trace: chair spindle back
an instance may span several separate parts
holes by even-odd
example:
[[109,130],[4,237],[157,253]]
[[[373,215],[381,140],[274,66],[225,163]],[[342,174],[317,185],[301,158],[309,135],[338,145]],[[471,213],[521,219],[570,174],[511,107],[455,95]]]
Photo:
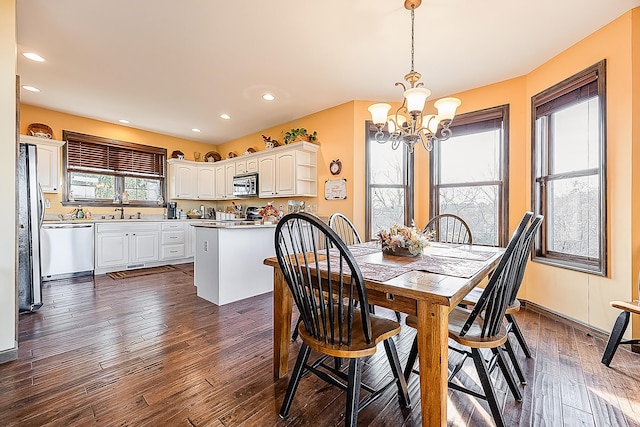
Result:
[[[322,343],[340,346],[350,346],[352,341],[355,301],[359,299],[365,308],[368,304],[366,291],[362,274],[353,256],[341,238],[326,224],[317,217],[306,213],[292,213],[281,219],[276,227],[275,238],[276,254],[281,271],[292,293],[294,301],[300,312],[300,316],[307,334]],[[372,340],[371,324],[368,310],[361,311],[363,340],[370,344]],[[329,252],[323,248],[332,248]]]
[[482,326],[481,337],[488,337],[496,335],[502,327],[506,309],[509,305],[514,288],[519,286],[517,281],[521,280],[524,273],[523,263],[528,261],[527,255],[533,238],[542,220],[541,216],[537,217],[527,229],[528,224],[533,216],[533,212],[526,212],[512,236],[498,265],[492,274],[486,287],[470,314],[460,333],[461,337],[467,333],[478,317],[482,315]]
[[472,235],[469,227],[465,221],[457,215],[451,214],[440,214],[431,219],[424,228],[422,232],[435,232],[434,241],[445,243],[466,244],[472,244],[473,242]]

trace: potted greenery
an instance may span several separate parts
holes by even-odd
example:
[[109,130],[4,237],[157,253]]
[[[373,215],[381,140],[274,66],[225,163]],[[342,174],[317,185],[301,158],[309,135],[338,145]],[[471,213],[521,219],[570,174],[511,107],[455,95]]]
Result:
[[284,133],[283,138],[284,143],[287,144],[298,141],[302,141],[315,142],[317,141],[317,133],[315,130],[313,133],[309,134],[305,128],[292,128],[291,130]]

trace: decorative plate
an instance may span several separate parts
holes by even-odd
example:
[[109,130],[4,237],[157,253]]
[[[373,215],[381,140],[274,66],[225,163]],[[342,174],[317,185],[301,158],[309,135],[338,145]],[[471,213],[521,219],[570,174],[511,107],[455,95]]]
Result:
[[210,151],[205,154],[204,159],[207,162],[214,162],[219,161],[221,160],[221,156],[218,152],[214,151]]
[[248,149],[247,147],[246,153],[255,153],[256,151],[253,147],[249,147]]
[[227,158],[228,159],[234,158],[238,156],[237,155],[234,151],[232,151],[228,153]]
[[172,151],[171,158],[184,159],[184,153],[178,150]]
[[52,129],[48,125],[39,123],[32,123],[28,125],[27,131],[30,135],[36,137],[52,139],[53,137],[53,133]]

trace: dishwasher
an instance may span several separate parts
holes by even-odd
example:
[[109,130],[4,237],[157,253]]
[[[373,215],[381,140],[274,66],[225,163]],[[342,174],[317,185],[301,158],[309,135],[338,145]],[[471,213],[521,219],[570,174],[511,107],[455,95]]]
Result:
[[48,224],[44,223],[41,228],[41,272],[43,281],[87,275],[93,275],[94,269],[94,224]]

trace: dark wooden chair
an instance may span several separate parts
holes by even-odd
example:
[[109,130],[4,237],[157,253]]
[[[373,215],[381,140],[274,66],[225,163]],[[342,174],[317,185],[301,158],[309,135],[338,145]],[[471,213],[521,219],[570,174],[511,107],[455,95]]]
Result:
[[[522,399],[521,393],[507,365],[502,348],[509,338],[505,323],[505,313],[510,296],[517,285],[521,268],[519,264],[528,262],[528,256],[522,255],[529,253],[532,240],[543,218],[539,215],[531,222],[532,212],[527,212],[512,236],[501,260],[491,276],[478,302],[470,309],[457,306],[449,313],[449,337],[460,345],[450,349],[459,353],[464,357],[451,370],[448,383],[450,388],[487,400],[493,417],[497,426],[504,426],[504,420],[494,391],[489,368],[494,359],[500,368],[512,393],[517,401]],[[484,394],[467,388],[453,380],[461,370],[463,365],[468,358],[472,358],[478,374]],[[407,381],[413,371],[413,366],[417,357],[417,339],[415,339],[410,353],[404,375]],[[490,349],[493,358],[488,363],[481,350]],[[407,319],[407,324],[415,327],[417,319],[410,315]]]
[[447,243],[466,244],[473,244],[471,230],[465,221],[457,215],[445,213],[436,216],[431,219],[423,229],[423,233],[431,232],[435,232],[434,241]]
[[[280,220],[275,230],[275,248],[279,266],[291,292],[302,319],[298,327],[302,343],[280,411],[281,418],[287,416],[302,376],[310,372],[329,383],[346,391],[345,425],[350,426],[356,425],[359,410],[365,407],[391,386],[397,386],[400,403],[406,407],[410,406],[409,396],[394,342],[392,338],[400,332],[400,324],[392,320],[378,317],[366,311],[355,308],[355,301],[359,299],[363,307],[367,306],[367,293],[361,271],[346,245],[335,232],[318,218],[306,213],[292,213]],[[373,355],[382,341],[394,377],[377,391],[361,382],[362,358]],[[328,357],[349,360],[348,374],[324,362]],[[319,352],[322,356],[313,363],[307,363],[312,349]],[[327,259],[327,252],[320,248],[336,248],[338,253]],[[360,403],[360,391],[361,387],[370,394]]]
[[[517,285],[513,290],[509,300],[509,304],[505,312],[505,317],[507,321],[507,331],[515,336],[526,358],[532,358],[530,349],[522,332],[516,320],[515,315],[520,309],[521,303],[517,298],[517,294],[521,286],[527,264],[527,262],[521,262],[519,265],[520,270],[518,272]],[[510,340],[506,340],[505,347],[513,365],[521,384],[526,384],[527,382]],[[482,294],[483,289],[477,288],[471,291],[463,300],[463,305],[471,305],[476,304]],[[530,253],[522,253],[521,256],[528,257]],[[529,232],[533,232],[538,231],[529,229]]]
[[[631,314],[640,314],[640,301],[633,301],[629,302],[625,301],[611,301],[610,305],[615,308],[622,310],[622,311],[618,316],[613,327],[606,347],[601,362],[608,368],[620,344],[640,344],[640,339],[624,340],[622,338],[628,326]],[[639,274],[638,284],[640,290],[640,276]]]
[[[346,245],[350,245],[362,243],[359,233],[351,221],[342,213],[333,213],[329,218],[328,224],[331,229],[333,229]],[[298,328],[296,326],[292,333],[292,340],[295,341],[298,337]],[[296,325],[300,325],[301,318],[298,318]],[[373,306],[369,308],[372,313],[375,313]]]
[[347,244],[345,245],[350,245],[362,243],[362,240],[357,230],[353,224],[344,214],[340,213],[333,213],[329,218],[328,224],[330,228],[334,230],[339,237]]

